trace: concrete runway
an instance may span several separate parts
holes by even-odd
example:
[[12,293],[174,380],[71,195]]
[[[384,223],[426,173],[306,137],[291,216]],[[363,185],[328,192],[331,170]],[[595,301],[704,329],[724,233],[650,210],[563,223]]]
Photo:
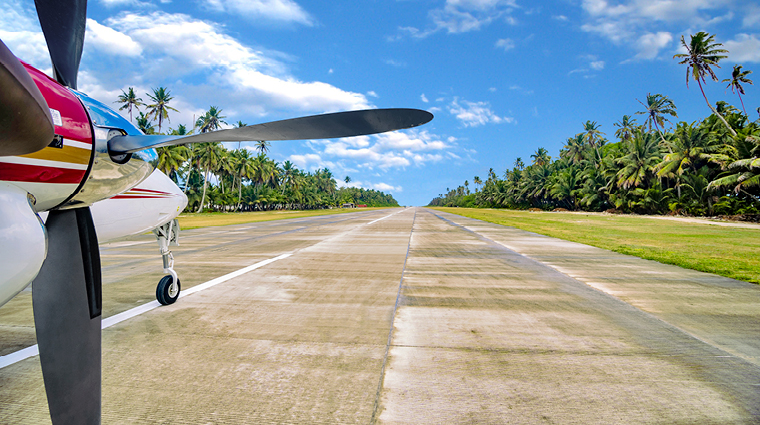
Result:
[[[174,253],[183,291],[265,260],[278,259],[178,300],[174,305],[156,308],[103,330],[103,423],[135,424],[280,423],[581,423],[760,423],[760,287],[423,208],[395,209],[183,231]],[[151,235],[102,246],[104,319],[151,302],[162,273],[157,245]],[[0,369],[0,423],[28,424],[49,423],[39,360],[33,357]],[[0,309],[0,357],[35,344],[30,292],[24,292]]]

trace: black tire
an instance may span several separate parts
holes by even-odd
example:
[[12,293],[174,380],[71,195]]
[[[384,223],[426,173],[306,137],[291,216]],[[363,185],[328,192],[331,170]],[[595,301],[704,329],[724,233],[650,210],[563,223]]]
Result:
[[173,303],[178,299],[180,292],[181,287],[179,278],[177,281],[177,289],[176,294],[172,297],[170,292],[172,280],[172,275],[167,275],[162,278],[159,282],[157,286],[156,293],[156,297],[159,303],[163,305],[169,305]]

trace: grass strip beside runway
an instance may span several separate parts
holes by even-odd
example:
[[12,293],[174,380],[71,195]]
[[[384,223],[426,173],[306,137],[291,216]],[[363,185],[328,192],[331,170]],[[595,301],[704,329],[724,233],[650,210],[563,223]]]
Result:
[[364,211],[386,209],[381,207],[376,208],[360,208],[354,209],[348,208],[344,209],[338,208],[330,209],[308,210],[291,210],[269,211],[243,212],[222,212],[200,213],[183,213],[178,217],[181,229],[185,230],[213,226],[219,226],[257,222],[289,219],[338,214]]
[[659,220],[641,216],[611,215],[553,212],[535,212],[507,210],[455,208],[433,208],[438,210],[562,239],[585,244],[647,259],[754,283],[760,283],[760,230],[667,220]]

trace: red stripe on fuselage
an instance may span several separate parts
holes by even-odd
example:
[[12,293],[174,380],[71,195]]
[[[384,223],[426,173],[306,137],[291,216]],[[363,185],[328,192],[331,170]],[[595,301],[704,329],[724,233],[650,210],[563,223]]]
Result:
[[117,195],[109,199],[165,199],[171,197],[169,196],[157,196],[137,195]]
[[154,190],[144,189],[135,187],[129,191],[140,192],[151,193],[162,194],[171,195],[167,192],[160,191]]
[[85,175],[86,170],[67,169],[23,164],[3,163],[0,166],[0,181],[10,181],[23,182],[46,183],[79,184]]

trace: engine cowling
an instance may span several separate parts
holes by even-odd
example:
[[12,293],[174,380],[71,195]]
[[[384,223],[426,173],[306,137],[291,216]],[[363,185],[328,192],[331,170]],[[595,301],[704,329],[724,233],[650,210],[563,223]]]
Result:
[[0,305],[2,305],[26,287],[37,275],[47,254],[47,237],[43,223],[32,207],[32,200],[27,192],[11,184],[0,182],[0,248],[0,269],[3,273],[2,284],[0,288]]

